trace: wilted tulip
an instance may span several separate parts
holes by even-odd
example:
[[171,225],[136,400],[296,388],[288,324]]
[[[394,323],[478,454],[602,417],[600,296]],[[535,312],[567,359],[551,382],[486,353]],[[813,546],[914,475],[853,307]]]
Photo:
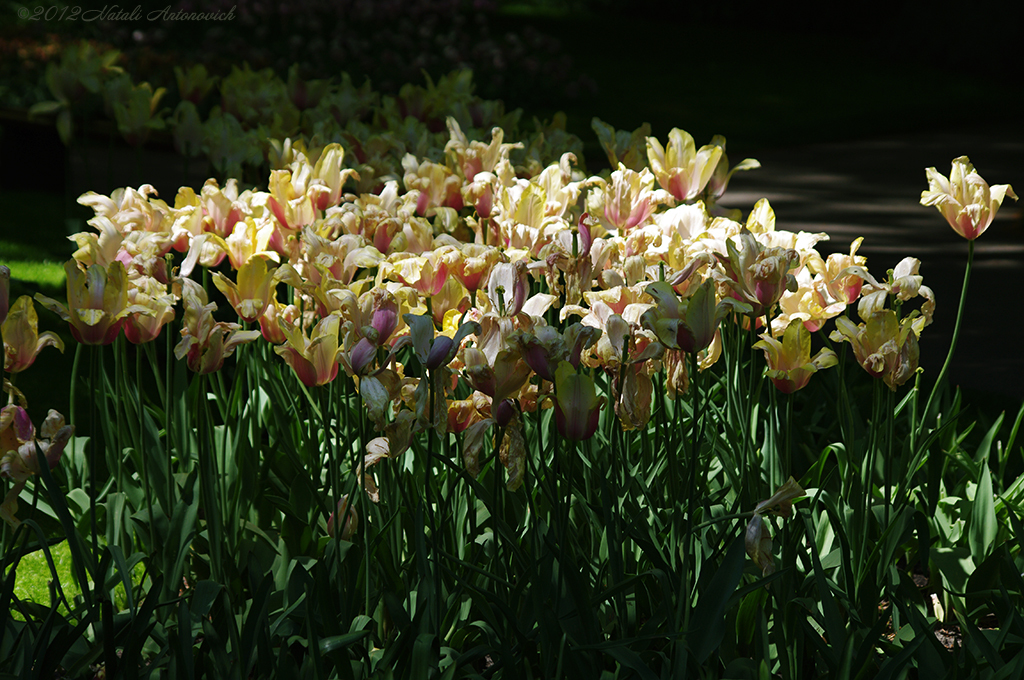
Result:
[[762,571],[762,576],[768,576],[775,571],[774,559],[772,553],[772,540],[768,533],[767,524],[759,514],[754,514],[748,524],[745,533],[745,544],[746,550],[755,563]]
[[892,391],[907,380],[916,368],[919,351],[914,323],[917,312],[898,321],[895,312],[891,310],[884,310],[870,316],[866,323],[855,325],[845,316],[836,319],[836,329],[829,336],[834,341],[845,341],[850,343],[858,362],[872,377],[883,378]]
[[966,155],[952,161],[951,173],[948,179],[936,171],[934,167],[925,169],[930,188],[921,194],[921,205],[936,206],[956,232],[971,242],[985,232],[993,220],[1004,198],[1008,196],[1016,201],[1017,197],[1009,184],[990,186],[977,172]]

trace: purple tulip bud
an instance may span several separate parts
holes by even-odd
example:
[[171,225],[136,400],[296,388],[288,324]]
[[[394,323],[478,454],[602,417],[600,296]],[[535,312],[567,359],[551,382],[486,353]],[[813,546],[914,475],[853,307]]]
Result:
[[434,370],[450,362],[452,350],[454,346],[454,340],[448,336],[440,335],[434,341],[429,352],[425,366],[429,370]]
[[371,341],[366,338],[362,338],[352,349],[351,358],[351,364],[353,372],[358,375],[362,375],[364,371],[370,364],[373,360],[376,354],[376,347]]
[[495,420],[499,427],[506,427],[515,414],[516,410],[514,403],[512,399],[505,399],[499,403],[495,410]]

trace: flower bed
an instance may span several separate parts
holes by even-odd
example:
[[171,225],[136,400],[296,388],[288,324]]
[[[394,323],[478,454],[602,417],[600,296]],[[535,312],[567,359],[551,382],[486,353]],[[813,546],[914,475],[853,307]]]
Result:
[[[828,235],[778,231],[772,206],[762,199],[746,215],[717,207],[733,172],[758,167],[751,158],[731,167],[721,137],[702,147],[676,128],[666,142],[594,124],[615,171],[590,177],[549,137],[516,145],[496,126],[484,142],[450,116],[441,155],[404,153],[391,172],[347,161],[365,145],[279,141],[265,191],[213,180],[162,201],[148,185],[78,199],[96,213],[67,266],[67,304],[39,296],[37,300],[67,320],[76,341],[71,424],[53,412],[36,433],[14,380],[54,338],[38,335],[30,297],[3,309],[10,405],[3,410],[4,474],[13,483],[3,505],[11,584],[19,555],[60,534],[69,542],[82,595],[44,605],[15,602],[25,620],[4,619],[3,641],[47,648],[37,672],[224,675],[421,676],[427,667],[454,677],[575,675],[755,677],[763,671],[791,677],[853,672],[880,676],[962,663],[994,668],[1022,653],[1012,641],[995,650],[977,624],[993,613],[1008,635],[1019,627],[1019,545],[1013,540],[1024,483],[1005,472],[1016,433],[992,455],[998,422],[976,451],[965,452],[958,397],[943,399],[944,365],[928,390],[922,385],[918,346],[936,304],[912,256],[884,275],[871,274],[855,240],[846,254],[821,257],[814,247]],[[935,205],[972,247],[1012,188],[988,185],[962,157],[947,178],[930,168],[922,204]],[[965,630],[965,647],[953,658],[931,634],[936,623],[954,620]],[[124,611],[114,613],[110,591],[120,581],[132,594]],[[9,673],[27,672],[33,659],[14,655],[4,662]],[[997,592],[986,585],[996,574],[1012,585]],[[137,563],[147,570],[140,584],[129,576]],[[912,577],[931,574],[923,594]]]

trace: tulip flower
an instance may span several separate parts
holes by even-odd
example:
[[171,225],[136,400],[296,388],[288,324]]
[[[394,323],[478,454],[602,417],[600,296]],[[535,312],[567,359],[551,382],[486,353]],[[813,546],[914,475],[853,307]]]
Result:
[[689,353],[696,353],[711,345],[720,322],[732,310],[744,311],[744,306],[729,298],[716,304],[714,283],[709,279],[695,289],[688,298],[680,300],[668,282],[656,282],[647,286],[646,292],[656,300],[658,307],[644,313],[640,320],[644,327],[654,332],[665,347],[682,350]]
[[128,305],[126,271],[121,261],[114,261],[106,268],[97,264],[90,265],[84,273],[73,260],[66,262],[68,307],[43,295],[37,294],[36,298],[41,304],[71,323],[71,333],[78,342],[88,345],[110,345],[121,331],[126,316],[136,312],[148,314],[153,311],[139,305]]
[[733,174],[738,171],[743,171],[760,168],[760,163],[755,159],[749,158],[745,159],[730,169],[728,157],[726,153],[726,138],[720,135],[713,136],[711,144],[721,147],[722,151],[721,156],[708,182],[707,187],[709,201],[715,201],[723,195]]
[[41,450],[51,471],[58,464],[64,449],[74,431],[74,427],[66,425],[61,414],[51,409],[40,430],[38,438],[26,411],[21,406],[9,405],[0,410],[0,477],[5,477],[15,482],[0,505],[0,516],[15,528],[21,523],[15,516],[18,506],[17,499],[31,476],[40,473],[37,449]]
[[666,150],[655,137],[647,137],[647,153],[651,168],[660,186],[667,190],[679,201],[685,201],[697,197],[704,189],[715,172],[723,153],[723,147],[716,144],[705,145],[696,151],[692,135],[675,127],[669,134],[669,142]]
[[757,504],[745,533],[745,547],[755,564],[762,569],[763,576],[767,576],[774,572],[775,568],[774,559],[772,555],[772,541],[768,533],[767,524],[761,514],[767,512],[787,519],[792,514],[792,501],[805,495],[806,491],[791,477],[771,497]]
[[355,534],[358,528],[359,522],[358,514],[354,506],[349,506],[349,494],[344,494],[339,500],[337,505],[336,512],[330,514],[327,523],[327,527],[328,535],[333,539],[337,532],[336,525],[337,523],[336,518],[341,515],[344,519],[339,536],[339,539],[349,541]]
[[799,264],[800,257],[798,252],[792,248],[764,247],[750,231],[744,228],[739,235],[724,242],[728,254],[720,261],[725,274],[716,269],[712,270],[712,276],[721,283],[731,288],[736,299],[749,304],[752,308],[751,316],[761,317],[777,303],[785,291],[795,292],[798,288],[795,276],[789,271]]
[[165,325],[175,318],[175,297],[167,292],[166,285],[151,277],[143,277],[134,280],[128,292],[128,299],[132,306],[141,306],[151,310],[147,313],[133,313],[127,317],[124,329],[126,338],[133,344],[143,344],[156,339]]
[[576,442],[588,439],[595,433],[598,426],[600,411],[604,403],[604,397],[597,398],[593,377],[578,374],[569,362],[562,362],[556,371],[555,380],[556,387],[555,414],[556,425],[561,435]]
[[990,186],[977,172],[966,155],[953,160],[949,179],[938,173],[934,167],[925,169],[930,188],[921,194],[921,205],[936,206],[953,229],[967,240],[972,241],[984,233],[992,222],[1005,197],[1018,199],[1009,184]]
[[895,312],[891,310],[883,310],[870,316],[866,323],[855,325],[845,316],[837,319],[836,324],[837,329],[829,335],[833,341],[850,343],[858,362],[873,377],[882,378],[893,391],[913,374],[919,354],[917,332],[915,328],[916,311],[898,322]]
[[182,294],[184,301],[184,318],[181,333],[182,339],[174,349],[175,358],[180,359],[187,357],[188,367],[193,371],[202,375],[219,371],[226,358],[232,354],[237,345],[258,339],[260,331],[242,331],[237,323],[214,322],[213,313],[217,307],[216,303],[208,302],[205,290],[193,281],[184,278]]
[[517,346],[520,350],[523,358],[536,374],[547,381],[554,382],[557,366],[563,361],[569,361],[574,368],[578,368],[582,351],[593,346],[601,335],[601,329],[576,323],[568,327],[563,334],[551,326],[535,326],[532,331],[515,330],[506,338],[510,346]]
[[604,218],[612,227],[624,231],[628,231],[647,222],[659,204],[669,203],[672,199],[667,191],[653,189],[655,178],[647,168],[638,173],[621,165],[617,170],[611,173],[610,181],[604,185]]
[[57,347],[61,352],[65,351],[63,341],[53,332],[38,333],[38,318],[31,296],[21,296],[10,309],[5,321],[1,324],[4,353],[4,369],[11,373],[18,373],[30,367],[39,353],[44,347],[51,346]]
[[279,324],[287,339],[286,345],[275,347],[275,352],[282,356],[306,387],[323,385],[333,380],[337,376],[339,355],[345,350],[339,347],[338,335],[340,326],[340,316],[335,313],[323,318],[314,328],[310,338],[306,338],[305,334],[298,324],[294,324],[283,318],[279,318]]
[[776,387],[783,393],[790,394],[805,387],[813,374],[819,370],[836,365],[838,360],[834,352],[828,349],[823,349],[811,359],[810,355],[811,345],[811,335],[800,320],[794,320],[787,327],[781,342],[768,334],[762,334],[760,341],[754,344],[754,348],[763,349],[768,365],[768,376]]
[[473,182],[476,175],[481,172],[492,172],[500,160],[507,159],[512,149],[523,148],[523,143],[507,144],[503,142],[504,130],[498,126],[491,130],[492,139],[489,145],[479,141],[469,141],[454,117],[448,116],[446,122],[450,135],[450,139],[445,146],[444,151],[451,160],[451,164],[461,172],[467,184]]
[[218,272],[214,272],[213,281],[216,286],[226,297],[240,318],[248,322],[253,322],[260,318],[266,310],[274,293],[277,268],[267,268],[267,262],[261,257],[252,257],[239,269],[237,284]]

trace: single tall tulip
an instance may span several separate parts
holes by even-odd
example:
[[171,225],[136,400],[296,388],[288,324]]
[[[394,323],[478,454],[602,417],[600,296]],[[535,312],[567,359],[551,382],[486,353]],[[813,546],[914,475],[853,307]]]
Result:
[[993,220],[1004,198],[1008,196],[1016,201],[1018,197],[1014,193],[1011,186],[1006,184],[991,186],[978,174],[966,155],[953,160],[949,179],[938,173],[934,167],[925,169],[930,188],[921,194],[921,205],[936,206],[956,232],[971,242],[985,232]]

